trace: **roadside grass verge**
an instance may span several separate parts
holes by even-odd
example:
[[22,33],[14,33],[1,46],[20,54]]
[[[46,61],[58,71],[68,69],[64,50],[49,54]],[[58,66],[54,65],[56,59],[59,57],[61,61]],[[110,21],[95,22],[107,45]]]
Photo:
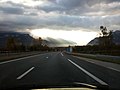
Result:
[[109,62],[113,63],[120,64],[120,58],[108,57],[106,57],[98,55],[87,54],[75,53],[65,53],[67,54],[76,56],[81,57],[88,58],[96,60],[104,61],[105,62]]

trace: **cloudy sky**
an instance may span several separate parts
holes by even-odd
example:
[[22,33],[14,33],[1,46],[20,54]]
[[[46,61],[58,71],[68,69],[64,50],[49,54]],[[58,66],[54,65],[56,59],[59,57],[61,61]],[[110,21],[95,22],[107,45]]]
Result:
[[116,30],[120,29],[120,0],[0,0],[0,30],[3,31],[3,30],[10,31],[30,32],[33,36],[40,36],[44,38],[47,37],[58,38],[62,38],[68,40],[74,41],[75,42],[79,45],[83,45],[87,44],[90,40],[97,36],[98,36],[99,30],[99,26],[102,25],[106,26],[107,28],[112,30]]

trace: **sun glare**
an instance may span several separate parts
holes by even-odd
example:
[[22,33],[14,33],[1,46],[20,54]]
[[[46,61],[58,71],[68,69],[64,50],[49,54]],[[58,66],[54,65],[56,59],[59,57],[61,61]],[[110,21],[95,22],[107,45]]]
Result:
[[63,39],[72,41],[77,43],[77,45],[85,45],[90,41],[96,37],[97,33],[98,32],[91,32],[79,31],[81,30],[73,31],[75,30],[70,31],[56,30],[42,29],[34,29],[36,30],[31,30],[31,34],[35,37],[41,37],[45,39],[46,37],[57,38],[62,38]]

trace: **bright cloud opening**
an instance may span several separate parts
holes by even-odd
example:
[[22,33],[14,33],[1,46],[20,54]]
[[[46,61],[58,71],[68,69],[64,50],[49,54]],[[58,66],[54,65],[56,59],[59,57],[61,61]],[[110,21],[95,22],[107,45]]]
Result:
[[77,43],[77,45],[86,45],[86,44],[97,36],[97,32],[87,32],[79,30],[75,31],[76,30],[69,31],[57,30],[43,29],[34,29],[36,30],[31,30],[31,34],[35,37],[40,37],[44,38],[48,37],[55,38],[59,38],[72,41]]

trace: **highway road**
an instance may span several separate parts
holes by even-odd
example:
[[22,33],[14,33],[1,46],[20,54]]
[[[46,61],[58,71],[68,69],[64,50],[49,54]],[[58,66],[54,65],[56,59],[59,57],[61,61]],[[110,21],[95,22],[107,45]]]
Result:
[[108,68],[98,65],[97,64],[88,62],[79,58],[77,58],[71,55],[68,55],[62,52],[50,52],[46,53],[32,56],[25,57],[8,61],[4,62],[0,62],[0,88],[7,87],[11,87],[21,85],[44,85],[63,85],[69,83],[83,83],[95,85],[107,85],[110,87],[120,89],[120,72],[113,69]]

